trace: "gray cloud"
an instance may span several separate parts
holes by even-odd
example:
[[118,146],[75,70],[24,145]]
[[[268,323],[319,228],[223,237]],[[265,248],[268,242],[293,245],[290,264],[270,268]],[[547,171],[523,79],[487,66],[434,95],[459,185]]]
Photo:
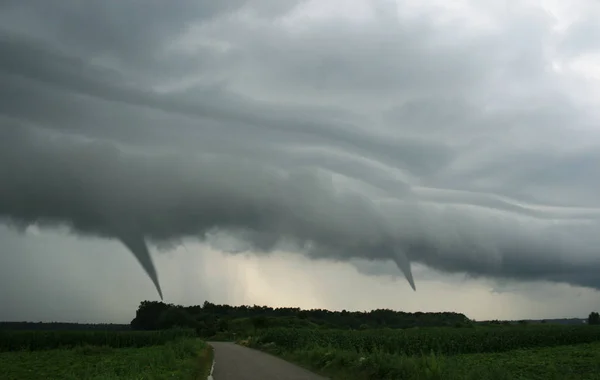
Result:
[[251,244],[232,249],[259,252],[287,247],[317,260],[394,260],[414,287],[408,259],[438,270],[485,277],[562,282],[600,289],[595,274],[600,267],[595,251],[599,218],[597,132],[587,127],[598,120],[587,107],[573,99],[562,77],[548,69],[552,59],[547,51],[566,42],[553,36],[552,23],[541,10],[496,19],[496,27],[479,29],[437,22],[433,15],[392,17],[388,2],[372,19],[358,22],[336,18],[320,21],[293,21],[308,2],[183,2],[168,8],[155,1],[138,13],[133,2],[107,1],[82,9],[66,2],[47,10],[33,2],[6,3],[0,22],[0,99],[0,216],[14,223],[66,224],[76,233],[118,239],[133,251],[158,288],[158,278],[145,241],[161,244],[190,236],[213,242],[218,232]]
[[16,2],[3,2],[2,9],[1,24],[22,34],[35,36],[58,43],[61,49],[92,60],[99,60],[127,71],[130,79],[151,80],[158,75],[165,77],[177,77],[183,71],[188,71],[197,66],[198,62],[185,61],[166,52],[168,45],[194,23],[212,20],[249,7],[259,15],[275,17],[297,4],[299,0],[285,0],[281,1],[263,0],[250,2],[246,0],[231,0],[218,2],[186,0],[178,1],[175,5],[153,0],[144,2],[143,7],[139,2],[130,0],[126,1],[90,1],[85,7],[76,2],[68,0],[52,4],[37,0],[27,0]]
[[[310,241],[315,243],[314,253],[330,255],[334,258],[359,257],[371,250],[373,255],[400,260],[393,243],[393,238],[370,201],[357,196],[337,195],[332,187],[308,171],[284,176],[260,166],[210,159],[191,165],[180,159],[126,155],[113,146],[71,142],[44,134],[36,136],[21,127],[4,130],[2,151],[0,177],[4,185],[0,193],[0,214],[23,223],[66,223],[79,232],[118,238],[134,252],[159,289],[158,280],[142,237],[161,241],[193,235],[205,236],[211,230],[247,231],[241,235],[251,242],[254,249],[273,250],[281,238],[291,238],[299,247]],[[405,272],[412,284],[408,261],[398,261]]]

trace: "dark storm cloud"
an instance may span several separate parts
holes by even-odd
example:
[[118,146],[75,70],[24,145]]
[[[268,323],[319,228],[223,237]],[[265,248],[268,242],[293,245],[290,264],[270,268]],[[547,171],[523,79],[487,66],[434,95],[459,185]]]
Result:
[[50,3],[42,0],[26,0],[15,2],[5,2],[0,5],[2,12],[0,19],[1,24],[23,34],[41,36],[45,39],[59,42],[62,49],[90,59],[104,59],[117,65],[133,78],[143,78],[151,81],[154,75],[178,77],[184,71],[192,70],[199,63],[178,59],[170,54],[165,54],[165,48],[192,24],[198,22],[205,22],[248,7],[261,15],[274,17],[298,4],[301,0],[261,0],[257,1],[237,0],[214,1],[208,0],[183,0],[175,2],[152,0],[141,2],[133,0],[91,0],[84,4],[77,1],[68,0]]
[[[156,276],[143,239],[160,240],[176,239],[188,235],[205,236],[210,230],[241,231],[255,249],[272,250],[281,239],[290,239],[300,247],[311,241],[315,245],[315,252],[328,252],[336,258],[359,257],[366,254],[399,260],[392,233],[372,202],[358,196],[337,194],[333,188],[310,172],[281,175],[258,166],[233,162],[208,160],[193,165],[174,159],[128,155],[118,151],[116,147],[91,143],[78,143],[42,134],[38,136],[22,127],[3,129],[0,180],[4,185],[0,191],[0,214],[21,223],[66,224],[78,232],[118,238],[133,251],[158,287]],[[409,264],[401,264],[411,282]]]
[[[174,156],[138,155],[121,151],[116,146],[67,139],[20,128],[4,129],[1,160],[0,214],[23,223],[61,223],[69,225],[77,232],[120,239],[136,253],[145,239],[160,241],[192,236],[203,238],[212,231],[226,231],[250,243],[253,250],[269,251],[288,241],[311,257],[344,260],[355,258],[382,259],[397,259],[398,252],[407,253],[411,259],[446,271],[465,271],[474,275],[503,276],[527,279],[547,279],[597,287],[593,277],[594,247],[599,242],[594,231],[596,220],[579,222],[524,218],[475,208],[469,215],[459,208],[420,205],[413,202],[395,202],[382,209],[366,198],[338,192],[325,180],[308,171],[282,175],[274,165],[271,169],[251,163],[198,157],[197,163]],[[563,255],[567,248],[578,252],[576,260]],[[149,257],[145,252],[140,261]]]
[[[495,29],[476,31],[451,25],[446,27],[426,18],[389,17],[390,7],[374,21],[355,23],[338,19],[315,21],[306,29],[287,12],[300,2],[178,2],[172,8],[154,0],[142,9],[136,2],[94,2],[83,8],[66,1],[53,6],[32,2],[5,3],[0,24],[0,216],[14,224],[68,225],[76,233],[118,239],[133,252],[159,289],[158,277],[145,241],[162,244],[190,236],[213,241],[221,231],[248,244],[231,250],[271,251],[285,246],[319,260],[394,260],[413,284],[408,258],[439,270],[488,277],[554,281],[598,288],[597,230],[600,214],[597,192],[599,159],[594,131],[582,129],[596,121],[585,107],[573,103],[559,78],[548,70],[545,44],[551,25],[536,12],[505,20]],[[224,47],[222,51],[193,45],[202,39]],[[189,44],[185,53],[172,46]]]
[[[196,127],[204,128],[204,134],[212,134],[210,129],[219,128],[220,137],[223,125],[214,125],[214,119],[228,122],[227,127],[237,134],[254,134],[262,129],[269,139],[277,140],[283,133],[288,141],[291,134],[294,140],[323,141],[329,145],[337,145],[364,155],[375,155],[378,160],[394,165],[407,166],[416,170],[431,171],[451,157],[451,153],[443,143],[422,141],[414,138],[395,138],[393,142],[386,138],[366,133],[362,130],[309,119],[304,116],[291,114],[288,110],[269,107],[247,101],[241,101],[225,95],[215,98],[213,94],[202,94],[201,99],[188,96],[163,96],[152,91],[121,85],[116,74],[103,79],[102,72],[76,58],[61,55],[40,44],[17,35],[5,34],[0,36],[0,49],[8,59],[2,61],[0,76],[6,75],[3,81],[7,85],[1,90],[7,100],[0,108],[6,114],[21,118],[28,118],[37,123],[52,122],[57,129],[72,126],[75,130],[89,129],[93,132],[100,127],[93,124],[94,111],[73,107],[73,101],[79,104],[83,101],[66,95],[64,100],[59,100],[62,91],[93,97],[119,105],[143,107],[181,115],[198,119]],[[136,126],[125,125],[117,119],[114,123],[102,123],[101,129],[129,129]],[[95,112],[101,117],[106,114],[102,112]],[[32,108],[31,102],[40,104]]]

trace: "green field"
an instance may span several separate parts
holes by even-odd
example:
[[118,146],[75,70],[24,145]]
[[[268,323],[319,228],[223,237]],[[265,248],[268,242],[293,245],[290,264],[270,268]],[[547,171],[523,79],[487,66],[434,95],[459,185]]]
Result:
[[499,321],[476,322],[459,313],[411,313],[382,309],[366,312],[330,311],[321,309],[277,308],[262,306],[233,306],[208,303],[187,307],[148,301],[142,301],[130,325],[89,325],[20,322],[0,323],[0,379],[205,379],[212,360],[212,351],[198,336],[208,340],[228,340],[272,353],[336,380],[389,380],[396,379],[419,380],[600,380],[600,325],[582,324],[556,324],[546,321],[540,323]]
[[268,329],[241,343],[270,352],[336,379],[356,380],[395,379],[469,379],[496,380],[537,379],[549,380],[600,379],[600,326],[512,326],[508,327],[435,328],[399,330],[375,330],[359,331],[291,329]]
[[173,329],[154,331],[14,331],[0,330],[0,352],[5,351],[27,350],[31,351],[61,348],[70,348],[83,345],[102,346],[106,346],[114,348],[143,347],[157,345],[161,345],[182,338],[188,338],[195,337],[197,333],[192,329],[183,329],[175,328]]
[[4,352],[0,352],[1,379],[14,380],[29,379],[33,380],[94,379],[137,379],[206,379],[212,360],[212,352],[205,342],[190,336],[190,330],[177,330],[173,331],[141,332],[103,332],[99,331],[21,332],[0,332],[0,346]]

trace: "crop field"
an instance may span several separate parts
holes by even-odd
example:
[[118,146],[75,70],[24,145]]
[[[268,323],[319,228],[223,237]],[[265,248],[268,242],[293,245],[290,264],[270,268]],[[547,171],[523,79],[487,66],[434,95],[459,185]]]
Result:
[[109,331],[0,331],[0,358],[1,378],[9,380],[48,379],[137,379],[205,379],[212,360],[212,352],[206,343],[196,338],[193,330],[180,329],[148,332],[127,331],[123,332]]
[[10,351],[25,350],[32,351],[62,348],[70,348],[83,345],[101,346],[105,346],[113,348],[140,347],[144,347],[164,344],[168,342],[182,338],[190,338],[196,336],[194,329],[170,329],[159,331],[12,331],[0,330],[0,352],[5,351]]
[[386,329],[358,331],[341,330],[267,329],[246,341],[248,345],[273,353],[327,375],[334,379],[362,380],[379,379],[542,379],[600,379],[600,326],[574,326],[533,325],[529,326],[457,328],[432,328],[397,330]]
[[368,353],[376,351],[394,354],[417,355],[432,352],[445,355],[472,353],[499,352],[517,349],[588,343],[600,341],[600,326],[580,326],[574,327],[552,326],[527,326],[529,327],[487,328],[483,327],[473,328],[433,328],[398,330],[387,329],[360,331],[338,330],[280,329],[268,329],[256,337],[257,343],[273,343],[282,349],[289,350],[311,346],[329,347],[337,349],[352,349],[359,352]]

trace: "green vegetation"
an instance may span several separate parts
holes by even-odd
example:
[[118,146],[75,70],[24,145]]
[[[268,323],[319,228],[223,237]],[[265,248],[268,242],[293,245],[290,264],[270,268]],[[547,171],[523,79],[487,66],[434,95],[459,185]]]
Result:
[[31,351],[48,349],[65,348],[69,348],[83,345],[104,346],[113,348],[138,347],[143,347],[157,345],[161,345],[180,338],[186,338],[195,337],[197,333],[192,329],[168,329],[170,330],[145,332],[131,331],[125,331],[121,332],[115,331],[14,331],[0,330],[0,351],[6,351],[27,350]]
[[384,328],[438,327],[442,326],[463,327],[472,325],[471,321],[463,314],[450,312],[432,313],[409,313],[383,309],[374,310],[369,312],[332,311],[320,309],[304,310],[297,308],[274,308],[263,306],[241,306],[217,305],[205,301],[203,305],[185,307],[159,302],[144,301],[140,305],[131,324],[133,330],[158,330],[177,326],[195,328],[200,336],[208,338],[224,333],[242,335],[253,333],[260,330],[276,327],[288,327],[328,329],[361,329]]
[[298,308],[272,308],[261,306],[241,306],[217,305],[207,302],[200,306],[185,307],[155,302],[142,302],[131,325],[132,329],[153,330],[173,326],[194,327],[199,335],[214,340],[234,340],[278,355],[336,379],[356,380],[413,379],[522,379],[600,379],[599,370],[600,326],[595,326],[600,320],[597,313],[590,314],[586,325],[580,319],[540,321],[499,321],[473,322],[461,313],[407,313],[390,310],[375,310],[368,312],[331,311],[318,309],[305,311]]
[[212,351],[208,345],[196,337],[196,332],[192,329],[172,329],[161,331],[100,331],[93,329],[89,331],[18,331],[0,330],[0,366],[3,379],[123,379],[206,379],[212,360]]
[[273,347],[263,347],[263,349],[330,377],[334,380],[389,380],[395,379],[418,380],[569,380],[600,380],[600,343],[585,344],[523,350],[516,350],[499,353],[470,354],[449,356],[431,354],[412,356],[374,352],[370,354],[363,354],[353,350],[333,350],[326,347],[304,348],[292,351],[279,351]]
[[292,350],[313,346],[345,350],[352,349],[360,353],[369,354],[375,352],[397,355],[417,355],[433,352],[437,354],[450,355],[472,353],[500,352],[518,349],[588,343],[600,341],[600,326],[576,326],[531,325],[500,328],[489,328],[483,327],[459,329],[455,328],[428,328],[424,329],[351,331],[294,329],[269,329],[263,331],[250,340],[257,345],[272,344],[283,350]]
[[390,379],[427,380],[443,379],[454,380],[574,380],[579,379],[600,380],[600,315],[596,312],[591,313],[584,325],[581,319],[532,321],[494,321],[476,322],[459,313],[405,313],[385,309],[366,312],[330,311],[321,309],[273,308],[262,306],[240,306],[218,305],[206,302],[201,306],[184,307],[165,303],[143,301],[130,325],[105,325],[14,322],[0,323],[0,366],[3,379],[205,379],[212,361],[212,351],[198,336],[210,340],[230,340],[277,355],[335,379],[352,380],[385,380]]
[[12,380],[40,380],[44,379],[71,380],[95,379],[99,380],[122,379],[140,380],[145,379],[206,379],[212,361],[211,352],[208,345],[198,339],[188,338],[181,338],[162,345],[137,348],[113,348],[105,346],[94,346],[86,345],[69,349],[59,349],[40,351],[20,351],[0,353],[0,367],[2,372],[1,379]]
[[45,331],[62,331],[66,330],[71,331],[88,331],[92,330],[107,331],[130,331],[132,327],[128,324],[112,324],[102,323],[98,324],[80,323],[49,322],[0,322],[0,330],[9,330],[13,331],[17,330],[38,331],[42,330]]
[[240,343],[278,355],[336,379],[358,380],[383,379],[511,379],[600,379],[600,327],[580,326],[523,325],[502,327],[441,328],[411,329],[407,330],[327,331],[292,329],[276,329],[266,330]]

